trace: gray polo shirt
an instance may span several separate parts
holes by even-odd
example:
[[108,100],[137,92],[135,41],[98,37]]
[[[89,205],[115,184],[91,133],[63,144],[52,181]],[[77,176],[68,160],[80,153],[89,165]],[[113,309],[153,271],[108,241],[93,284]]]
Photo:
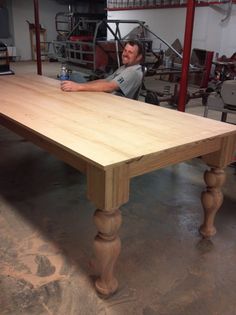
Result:
[[142,83],[143,73],[141,65],[135,65],[126,67],[124,64],[123,66],[119,67],[114,73],[106,78],[107,81],[114,81],[119,85],[120,91],[123,93],[119,93],[118,91],[114,92],[114,94],[122,95],[128,98],[134,98],[134,96],[141,84]]

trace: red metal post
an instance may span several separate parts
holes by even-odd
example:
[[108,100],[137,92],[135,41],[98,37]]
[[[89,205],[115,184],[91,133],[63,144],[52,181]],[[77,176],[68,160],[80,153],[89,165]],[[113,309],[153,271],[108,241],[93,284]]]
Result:
[[180,111],[185,111],[186,100],[187,92],[188,74],[190,58],[192,41],[193,26],[194,22],[195,4],[195,0],[188,0],[187,5],[186,17],[185,28],[184,47],[183,50],[183,58],[181,75],[180,88],[179,94],[178,109]]
[[214,52],[212,51],[207,51],[206,55],[205,64],[204,74],[202,79],[200,87],[203,88],[207,88],[210,76],[211,69],[212,65],[212,63]]
[[35,29],[36,47],[36,51],[37,67],[37,71],[38,75],[42,75],[42,68],[41,55],[40,38],[40,32],[39,15],[39,11],[38,0],[34,0],[34,7],[35,25]]

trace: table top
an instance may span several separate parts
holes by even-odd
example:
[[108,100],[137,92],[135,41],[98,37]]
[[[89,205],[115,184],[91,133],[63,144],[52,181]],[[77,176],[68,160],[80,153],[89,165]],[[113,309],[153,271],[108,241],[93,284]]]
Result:
[[1,91],[0,96],[0,115],[20,125],[50,142],[56,144],[72,154],[92,163],[104,169],[108,167],[121,164],[130,160],[185,145],[231,134],[236,134],[236,126],[189,114],[116,96],[108,93],[98,92],[64,92],[60,90],[60,81],[42,76],[30,75],[0,76]]

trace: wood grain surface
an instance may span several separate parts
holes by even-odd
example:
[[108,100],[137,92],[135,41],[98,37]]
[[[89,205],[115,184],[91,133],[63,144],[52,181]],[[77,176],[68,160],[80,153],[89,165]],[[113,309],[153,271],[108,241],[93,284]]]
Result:
[[[232,125],[193,115],[135,101],[101,92],[89,92],[71,93],[60,91],[60,81],[41,76],[33,75],[23,76],[0,76],[0,117],[17,123],[48,142],[54,144],[73,155],[104,169],[122,163],[140,159],[144,157],[151,159],[158,154],[165,156],[168,152],[172,155],[184,146],[194,147],[197,142],[207,148],[214,138],[236,134],[236,127]],[[205,154],[216,150],[221,144],[214,142],[214,147],[208,152],[203,150]],[[183,160],[186,156],[182,156],[179,160]],[[194,152],[195,156],[201,152]],[[138,173],[134,169],[134,175]]]
[[[95,287],[99,294],[107,297],[115,293],[118,287],[118,281],[114,275],[114,268],[121,249],[121,242],[118,234],[122,219],[119,207],[128,201],[130,178],[169,165],[196,157],[201,156],[212,169],[205,174],[206,190],[201,197],[204,210],[204,221],[200,229],[200,233],[207,238],[215,234],[214,218],[223,200],[221,189],[225,178],[223,168],[231,162],[236,144],[236,127],[232,125],[131,100],[106,93],[85,92],[71,93],[60,91],[60,81],[40,76],[8,76],[0,77],[0,124],[10,129],[86,173],[87,177],[87,196],[98,208],[93,218],[98,231],[94,241],[96,278]],[[37,262],[46,263],[50,273],[53,268],[44,257],[38,257]]]

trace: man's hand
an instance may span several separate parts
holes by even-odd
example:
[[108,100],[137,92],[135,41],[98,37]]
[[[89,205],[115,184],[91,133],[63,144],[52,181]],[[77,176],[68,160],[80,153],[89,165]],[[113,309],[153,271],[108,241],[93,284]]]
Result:
[[61,84],[61,90],[63,91],[70,92],[74,92],[79,91],[79,88],[80,84],[72,81],[62,81]]

